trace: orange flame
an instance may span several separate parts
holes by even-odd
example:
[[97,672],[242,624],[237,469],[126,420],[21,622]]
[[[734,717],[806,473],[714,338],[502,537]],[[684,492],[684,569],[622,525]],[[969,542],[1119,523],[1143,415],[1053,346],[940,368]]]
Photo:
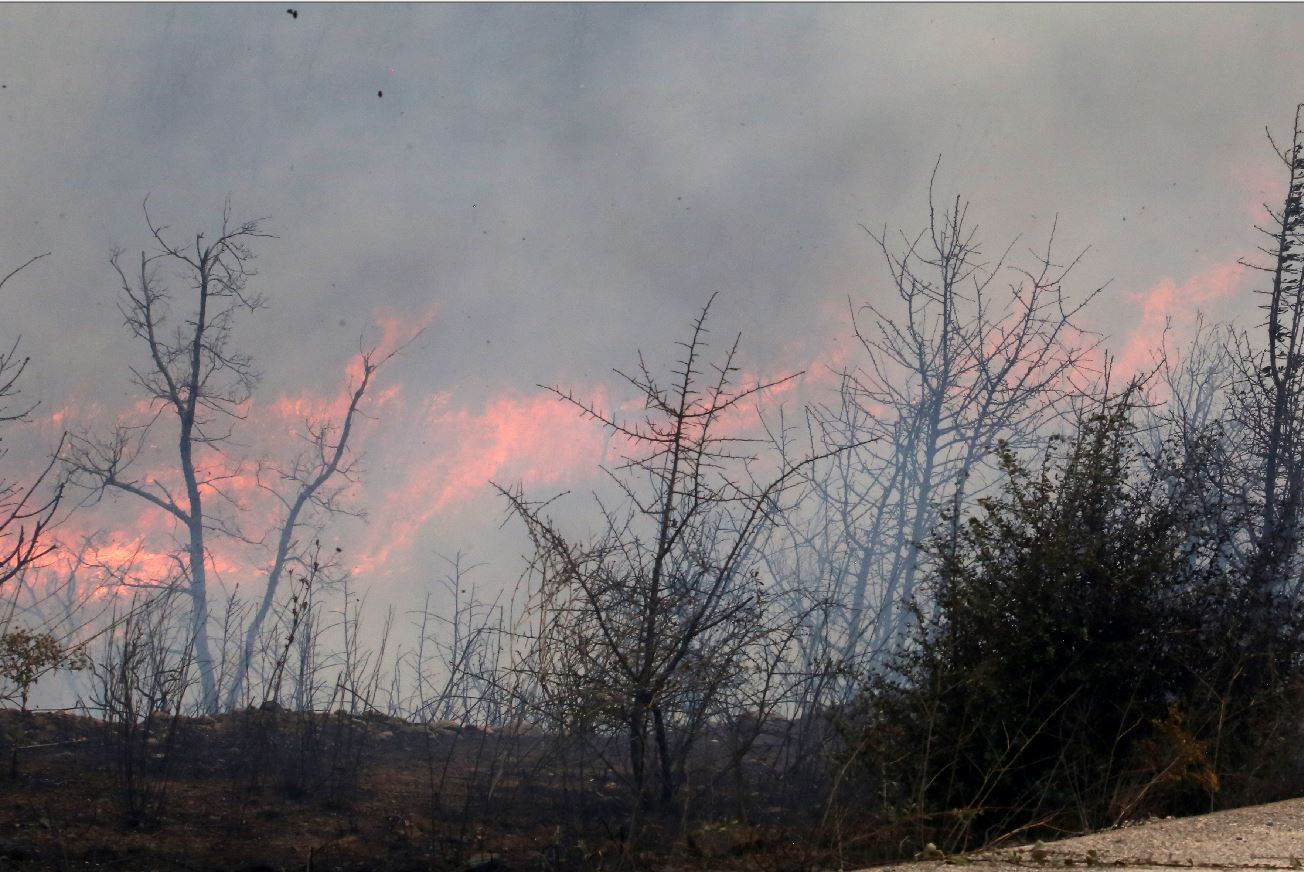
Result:
[[1129,332],[1115,361],[1116,372],[1125,377],[1138,373],[1152,365],[1163,344],[1165,331],[1172,326],[1186,333],[1194,327],[1200,307],[1213,305],[1228,298],[1240,289],[1246,269],[1239,262],[1219,264],[1192,276],[1180,285],[1167,278],[1147,290],[1133,295],[1140,307],[1141,313],[1137,326]]

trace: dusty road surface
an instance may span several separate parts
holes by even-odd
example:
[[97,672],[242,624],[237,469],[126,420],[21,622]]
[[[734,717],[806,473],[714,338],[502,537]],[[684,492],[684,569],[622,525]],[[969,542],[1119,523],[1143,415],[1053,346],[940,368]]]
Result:
[[1193,817],[1155,821],[1066,840],[953,857],[945,857],[885,868],[925,872],[954,872],[960,866],[972,872],[1008,872],[1015,869],[1081,867],[1218,870],[1263,869],[1304,869],[1304,798]]

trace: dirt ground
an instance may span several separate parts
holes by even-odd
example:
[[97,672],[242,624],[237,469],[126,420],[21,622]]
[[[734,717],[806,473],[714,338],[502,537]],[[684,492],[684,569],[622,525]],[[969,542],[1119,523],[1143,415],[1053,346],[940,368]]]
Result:
[[[780,870],[810,869],[809,849],[790,810],[779,807],[768,821],[747,823],[714,817],[689,826],[679,819],[642,817],[635,839],[622,830],[630,807],[618,784],[606,781],[606,769],[560,741],[529,731],[487,731],[444,722],[418,726],[374,713],[355,716],[252,710],[219,716],[159,721],[148,736],[125,737],[121,727],[69,714],[24,715],[0,709],[0,872],[101,870],[210,872],[559,872],[609,869]],[[10,774],[9,748],[19,747],[18,774]]]
[[1275,803],[1232,810],[1195,817],[1146,822],[1076,838],[953,857],[936,857],[909,864],[879,867],[879,872],[897,869],[924,872],[965,866],[974,872],[996,872],[1033,867],[1071,867],[1180,868],[1202,870],[1253,869],[1304,869],[1304,798]]
[[[608,869],[688,870],[718,872],[810,872],[864,866],[874,852],[861,852],[859,863],[811,839],[810,821],[800,822],[791,802],[749,822],[718,815],[694,822],[642,820],[639,839],[627,840],[620,828],[629,813],[615,784],[604,782],[604,771],[546,750],[555,746],[536,735],[469,730],[444,723],[419,726],[378,715],[334,716],[254,711],[180,721],[173,737],[151,736],[126,756],[124,740],[100,721],[63,714],[28,716],[0,710],[0,870],[169,870],[239,872],[410,872],[560,872]],[[1197,817],[1153,821],[1077,838],[949,857],[927,850],[918,862],[878,869],[941,872],[963,864],[975,872],[1074,867],[1304,870],[1304,798]],[[156,813],[132,818],[124,804],[124,764],[133,764],[136,790]],[[18,775],[10,775],[8,746],[20,748]],[[898,843],[862,829],[863,842]]]

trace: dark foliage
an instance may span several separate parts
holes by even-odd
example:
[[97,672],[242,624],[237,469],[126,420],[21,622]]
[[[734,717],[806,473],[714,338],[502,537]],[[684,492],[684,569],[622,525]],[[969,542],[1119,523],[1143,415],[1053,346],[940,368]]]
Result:
[[1225,793],[1228,773],[1241,773],[1239,791],[1268,789],[1261,780],[1251,786],[1256,761],[1280,734],[1299,672],[1301,640],[1299,612],[1286,600],[1243,582],[1242,512],[1218,482],[1222,441],[1216,431],[1148,457],[1137,447],[1132,418],[1136,386],[1081,418],[1073,436],[1053,439],[1038,469],[1028,469],[1005,445],[999,449],[1003,486],[954,531],[944,523],[930,544],[932,616],[921,617],[916,644],[866,690],[856,738],[866,774],[889,815],[916,821],[918,838],[966,848],[1020,828],[1083,831],[1146,811],[1205,811]]

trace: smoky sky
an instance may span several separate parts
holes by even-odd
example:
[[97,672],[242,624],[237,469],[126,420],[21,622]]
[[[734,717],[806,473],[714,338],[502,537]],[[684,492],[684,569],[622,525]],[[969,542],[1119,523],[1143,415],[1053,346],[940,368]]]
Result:
[[141,203],[180,240],[215,230],[227,198],[235,219],[266,217],[254,285],[271,303],[238,334],[264,374],[254,412],[341,391],[350,357],[394,328],[430,326],[381,377],[387,395],[360,440],[368,482],[355,496],[372,517],[354,553],[373,553],[392,527],[409,538],[383,562],[390,585],[420,585],[429,555],[467,549],[511,575],[515,553],[496,552],[502,511],[486,480],[521,479],[545,492],[583,485],[602,450],[553,415],[534,384],[564,384],[617,403],[627,398],[610,373],[643,349],[662,364],[709,295],[719,293],[713,321],[722,335],[743,331],[742,365],[765,375],[818,366],[849,340],[848,300],[891,306],[892,292],[865,227],[917,229],[926,218],[928,178],[940,154],[937,197],[964,196],[990,256],[1044,246],[1052,225],[1065,258],[1091,248],[1066,290],[1072,295],[1106,286],[1085,319],[1120,351],[1201,307],[1254,322],[1253,277],[1234,266],[1257,243],[1251,227],[1281,182],[1263,127],[1286,137],[1304,88],[1293,73],[1304,32],[1304,9],[1278,5],[296,5],[297,17],[280,5],[8,5],[0,8],[0,273],[43,251],[53,252],[5,287],[1,325],[32,357],[26,392],[42,402],[35,431],[48,443],[60,426],[104,426],[136,400],[127,368],[142,359],[123,333],[109,251],[149,248]]

